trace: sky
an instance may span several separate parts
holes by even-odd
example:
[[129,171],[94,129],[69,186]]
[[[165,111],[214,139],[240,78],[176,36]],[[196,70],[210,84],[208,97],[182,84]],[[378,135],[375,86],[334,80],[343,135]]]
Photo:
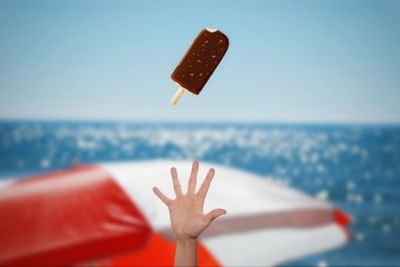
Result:
[[[400,123],[400,1],[339,0],[335,1],[134,1],[21,1],[1,0],[0,5],[0,119],[102,120],[203,122],[239,122]],[[169,102],[177,88],[170,75],[199,32],[206,27],[220,29],[230,38],[230,46],[226,55],[198,97],[185,94],[174,108]]]

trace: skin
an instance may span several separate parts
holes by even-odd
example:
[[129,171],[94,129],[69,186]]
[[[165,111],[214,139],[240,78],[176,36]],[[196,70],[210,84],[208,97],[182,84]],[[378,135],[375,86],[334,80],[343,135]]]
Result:
[[175,258],[175,266],[198,266],[197,245],[197,241],[198,237],[210,224],[213,220],[222,215],[226,214],[226,210],[222,209],[215,209],[205,214],[203,212],[203,208],[206,196],[215,173],[215,171],[212,167],[208,172],[207,175],[197,193],[195,193],[199,162],[194,160],[186,194],[183,193],[179,182],[176,167],[171,167],[171,174],[176,198],[172,199],[163,194],[157,187],[153,187],[153,191],[168,208],[169,210],[172,229],[177,239],[177,244]]

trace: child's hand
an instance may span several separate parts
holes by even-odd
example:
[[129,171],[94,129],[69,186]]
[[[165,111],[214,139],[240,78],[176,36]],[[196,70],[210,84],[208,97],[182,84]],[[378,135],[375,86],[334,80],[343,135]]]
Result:
[[214,176],[215,171],[212,167],[208,172],[206,178],[196,194],[195,192],[197,176],[199,165],[199,161],[194,161],[192,167],[191,175],[189,181],[187,194],[183,194],[177,175],[177,171],[175,167],[171,168],[171,172],[176,199],[171,199],[166,196],[156,187],[153,188],[154,193],[167,205],[169,209],[172,228],[178,241],[185,240],[196,239],[214,219],[222,215],[226,214],[226,210],[222,209],[215,209],[206,214],[203,214],[203,206],[209,187]]

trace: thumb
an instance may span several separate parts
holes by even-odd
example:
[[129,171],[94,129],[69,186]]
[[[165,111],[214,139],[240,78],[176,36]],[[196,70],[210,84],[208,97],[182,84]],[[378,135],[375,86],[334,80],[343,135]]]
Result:
[[215,209],[211,211],[206,214],[207,219],[211,222],[212,221],[218,217],[226,214],[228,212],[224,209]]

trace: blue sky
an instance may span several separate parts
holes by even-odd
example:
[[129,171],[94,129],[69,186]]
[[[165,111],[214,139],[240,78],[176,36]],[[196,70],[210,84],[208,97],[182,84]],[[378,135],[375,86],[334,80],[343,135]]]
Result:
[[[252,122],[323,122],[400,123],[400,1],[137,1],[11,1],[1,0],[0,6],[0,118],[15,119],[82,119],[148,121],[228,121]],[[171,73],[198,33],[204,27],[219,28],[230,37],[230,47],[224,59],[199,96],[184,95],[176,108],[168,103],[177,88],[170,78]]]

